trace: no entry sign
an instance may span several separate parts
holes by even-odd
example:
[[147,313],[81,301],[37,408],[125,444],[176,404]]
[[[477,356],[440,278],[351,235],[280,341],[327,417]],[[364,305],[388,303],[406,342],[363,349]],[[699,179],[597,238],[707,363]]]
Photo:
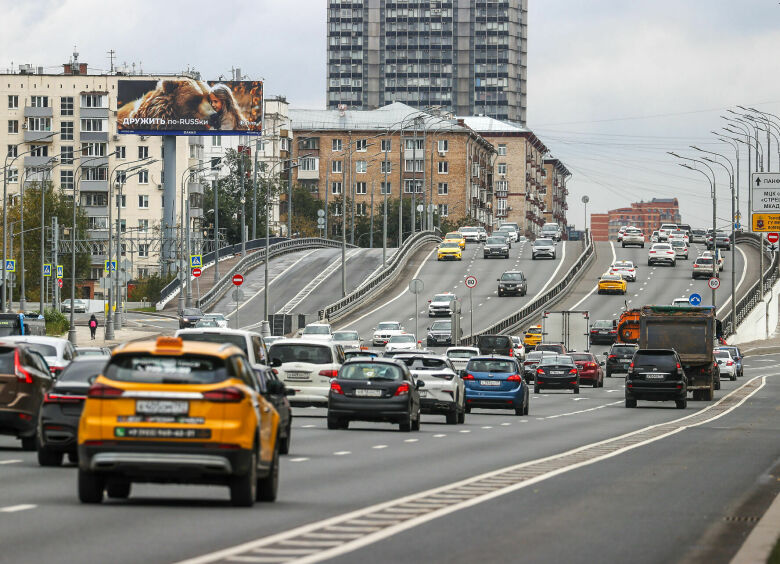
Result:
[[773,233],[768,233],[766,237],[768,242],[773,244],[778,242],[779,240],[780,242],[780,234],[775,232],[771,232]]
[[201,276],[202,272],[200,268],[193,268],[192,271],[192,275],[197,278]]
[[243,284],[244,279],[242,275],[238,274],[237,274],[232,277],[232,281],[234,285],[239,286]]

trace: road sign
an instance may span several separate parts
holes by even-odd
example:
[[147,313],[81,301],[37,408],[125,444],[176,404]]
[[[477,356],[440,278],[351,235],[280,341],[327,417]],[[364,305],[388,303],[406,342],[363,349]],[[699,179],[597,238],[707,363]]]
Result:
[[243,301],[244,297],[244,295],[243,291],[238,288],[237,288],[232,291],[232,299],[237,302]]
[[693,306],[697,306],[701,304],[702,302],[702,296],[696,293],[692,293],[694,294],[691,294],[688,301]]
[[202,267],[203,266],[202,259],[202,255],[190,255],[190,268]]
[[197,278],[201,276],[202,272],[200,268],[194,268],[192,271],[192,275]]
[[56,269],[57,277],[58,279],[62,279],[64,276],[64,266],[62,265],[57,265]]
[[780,242],[780,234],[775,232],[771,233],[767,233],[766,238],[769,243],[778,243],[779,240]]
[[[117,268],[117,264],[116,260],[111,260],[113,261],[110,261],[111,268],[111,272],[115,272]],[[109,269],[109,261],[107,260],[105,261],[104,262],[104,271],[108,271]]]
[[62,288],[63,286],[63,282],[62,278],[59,278],[58,280],[58,284],[59,288]]
[[43,276],[47,277],[51,277],[52,265],[50,264],[44,264],[43,267]]
[[409,286],[409,291],[413,294],[421,294],[424,289],[424,284],[423,280],[415,278],[410,281]]
[[712,289],[714,290],[719,288],[720,284],[720,280],[717,278],[713,277],[708,280],[708,286]]
[[318,227],[322,228],[322,226],[324,226],[325,219],[322,217],[318,217],[317,221]]
[[469,289],[476,287],[477,283],[477,279],[475,276],[471,275],[466,277],[465,282],[466,287],[471,288]]
[[15,266],[16,262],[17,261],[13,260],[8,259],[10,260],[6,260],[6,265],[5,270],[9,272],[15,272]]
[[737,222],[734,225],[734,229],[739,230],[743,227],[742,226],[741,223]]
[[317,212],[318,218],[323,218],[325,215],[325,211],[321,209],[317,210]]
[[240,286],[243,284],[244,280],[243,276],[239,274],[235,274],[232,278],[233,285]]
[[776,244],[769,244],[768,246],[767,244],[767,249],[771,252],[776,252],[778,249],[778,245]]
[[736,212],[734,215],[734,219],[737,221],[741,220],[742,215],[741,212]]
[[752,193],[751,210],[751,227],[753,232],[773,232],[780,231],[780,173],[757,173],[751,173],[751,189]]

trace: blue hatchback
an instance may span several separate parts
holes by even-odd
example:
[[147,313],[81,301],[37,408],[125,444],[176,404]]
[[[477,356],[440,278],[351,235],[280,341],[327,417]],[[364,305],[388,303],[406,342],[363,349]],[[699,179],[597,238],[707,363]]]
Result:
[[473,408],[502,409],[514,409],[517,415],[528,415],[529,409],[529,392],[528,387],[522,377],[522,371],[515,358],[504,356],[477,356],[469,359],[467,366],[462,377],[465,385],[466,409],[467,414]]

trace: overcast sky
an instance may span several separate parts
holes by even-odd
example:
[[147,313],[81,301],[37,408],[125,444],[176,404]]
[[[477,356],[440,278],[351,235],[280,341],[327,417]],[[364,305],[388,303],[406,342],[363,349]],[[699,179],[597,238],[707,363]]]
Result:
[[[581,195],[590,195],[589,211],[602,211],[652,197],[679,197],[684,221],[701,226],[711,221],[709,186],[703,176],[680,167],[665,152],[672,149],[691,156],[690,144],[733,155],[734,150],[716,141],[710,131],[724,125],[719,115],[738,104],[752,106],[780,115],[780,81],[777,62],[780,51],[780,6],[776,0],[529,0],[528,125],[572,171],[569,220],[581,227],[583,214]],[[295,108],[323,108],[325,101],[326,0],[200,1],[176,2],[140,0],[119,3],[108,0],[0,0],[4,26],[0,39],[0,70],[23,63],[46,67],[48,72],[58,72],[76,47],[82,60],[95,70],[109,70],[108,50],[114,49],[118,65],[135,63],[146,72],[175,72],[193,67],[206,78],[229,77],[233,66],[252,79],[265,78],[267,94],[284,94]],[[728,222],[727,180],[723,169],[718,166],[719,217]],[[772,170],[780,170],[779,151],[772,140]]]

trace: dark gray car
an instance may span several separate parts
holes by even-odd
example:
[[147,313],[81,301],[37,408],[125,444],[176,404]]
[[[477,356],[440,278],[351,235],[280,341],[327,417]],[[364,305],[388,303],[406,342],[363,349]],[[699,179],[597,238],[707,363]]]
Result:
[[522,272],[514,270],[504,272],[498,280],[498,296],[500,297],[506,295],[516,295],[525,296],[527,292],[527,280]]
[[509,243],[507,237],[492,236],[487,239],[485,244],[483,247],[483,258],[490,258],[492,257],[509,259]]

